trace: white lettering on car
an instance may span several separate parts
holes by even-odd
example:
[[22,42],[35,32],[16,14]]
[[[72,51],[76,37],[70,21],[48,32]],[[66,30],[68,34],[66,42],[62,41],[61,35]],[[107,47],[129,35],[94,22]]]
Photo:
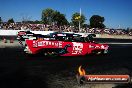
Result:
[[62,48],[62,42],[59,42],[59,47]]
[[37,45],[36,41],[33,41],[33,47],[37,47]]
[[82,53],[83,45],[84,44],[80,43],[73,42],[73,49],[72,54],[81,54]]
[[62,48],[62,42],[58,42],[46,41],[33,41],[33,47],[46,46],[55,46],[61,48]]

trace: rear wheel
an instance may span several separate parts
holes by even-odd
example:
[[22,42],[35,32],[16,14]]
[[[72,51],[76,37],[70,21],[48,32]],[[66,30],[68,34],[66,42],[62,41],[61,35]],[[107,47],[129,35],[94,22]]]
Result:
[[43,55],[46,56],[55,57],[53,56],[58,56],[58,54],[56,52],[52,51],[46,51],[48,52],[43,51]]

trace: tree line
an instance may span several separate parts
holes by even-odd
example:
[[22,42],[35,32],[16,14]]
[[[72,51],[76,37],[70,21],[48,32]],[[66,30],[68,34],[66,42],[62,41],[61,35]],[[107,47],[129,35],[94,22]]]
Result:
[[76,12],[73,14],[72,15],[71,22],[68,22],[68,21],[65,16],[65,15],[61,13],[58,11],[56,11],[50,8],[46,8],[48,9],[44,9],[42,12],[42,18],[41,18],[43,23],[49,24],[52,25],[50,24],[55,24],[59,26],[66,25],[70,25],[74,26],[78,28],[79,24],[80,21],[80,26],[83,27],[98,28],[105,28],[105,26],[103,22],[105,21],[104,17],[98,15],[94,15],[89,19],[90,23],[89,25],[84,23],[87,21],[85,20],[87,20],[84,14],[79,14],[81,13]]
[[[105,28],[105,26],[103,22],[105,21],[104,17],[97,15],[90,16],[92,17],[89,19],[89,23],[91,24],[87,24],[85,23],[87,19],[86,18],[84,14],[79,14],[81,13],[76,12],[73,14],[72,15],[71,22],[67,22],[69,21],[67,20],[65,14],[62,13],[56,10],[50,9],[52,8],[48,8],[43,10],[42,9],[41,20],[42,21],[35,20],[37,21],[29,21],[31,20],[21,21],[24,23],[32,23],[33,25],[33,23],[37,24],[35,23],[40,24],[44,24],[55,25],[60,26],[67,25],[71,25],[77,28],[78,28],[80,22],[80,26],[82,27],[97,28]],[[7,23],[14,23],[14,22],[13,18],[12,18],[8,20]],[[0,16],[0,23],[2,23],[2,20]]]

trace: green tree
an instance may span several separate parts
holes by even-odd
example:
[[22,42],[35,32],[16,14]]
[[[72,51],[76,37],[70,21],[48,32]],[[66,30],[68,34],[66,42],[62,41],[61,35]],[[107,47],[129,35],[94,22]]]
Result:
[[66,19],[64,14],[63,14],[58,11],[54,11],[53,9],[49,8],[48,8],[42,11],[42,21],[47,24],[51,24],[50,25],[53,23],[57,24],[59,26],[63,25],[67,25],[68,23],[67,19]]
[[80,22],[80,26],[82,27],[84,22],[86,21],[86,18],[82,13],[80,17],[80,13],[75,13],[72,15],[72,19],[71,20],[74,26],[77,27],[79,26],[79,20]]
[[42,21],[47,24],[52,24],[53,20],[53,18],[54,10],[50,8],[48,8],[42,11]]
[[90,27],[95,28],[105,28],[105,25],[102,23],[105,21],[104,17],[102,17],[98,15],[94,15],[90,18],[89,22],[90,20]]
[[87,24],[84,24],[83,27],[84,28],[88,28],[91,27]]
[[55,11],[53,15],[53,22],[57,24],[58,26],[67,25],[69,24],[64,14],[59,13],[61,12]]
[[8,20],[8,23],[14,23],[14,22],[13,18],[12,18]]
[[36,20],[32,22],[35,24],[42,24],[42,21]]
[[0,16],[0,25],[2,22],[2,18]]

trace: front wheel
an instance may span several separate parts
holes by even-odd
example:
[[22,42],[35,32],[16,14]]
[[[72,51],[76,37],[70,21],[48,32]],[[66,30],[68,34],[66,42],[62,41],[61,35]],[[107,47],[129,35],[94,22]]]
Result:
[[102,54],[108,54],[108,50],[104,50]]

